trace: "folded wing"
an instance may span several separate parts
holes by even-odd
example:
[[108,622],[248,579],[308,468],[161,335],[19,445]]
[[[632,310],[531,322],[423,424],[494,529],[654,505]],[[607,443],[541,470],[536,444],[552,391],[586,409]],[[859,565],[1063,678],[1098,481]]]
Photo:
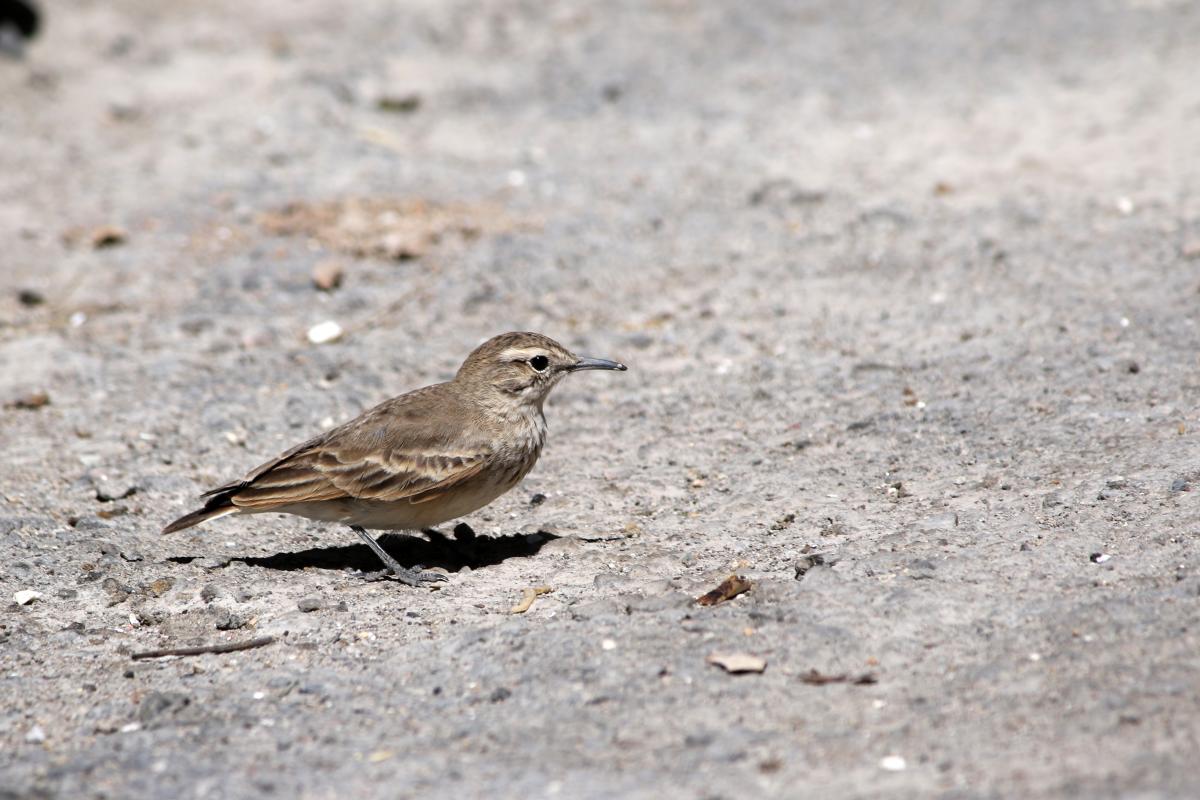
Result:
[[208,493],[210,504],[230,505],[249,511],[262,511],[281,506],[352,498],[390,502],[403,501],[424,502],[479,475],[490,456],[489,443],[485,439],[465,440],[460,429],[442,429],[430,423],[432,419],[454,420],[458,415],[444,413],[447,405],[456,402],[445,390],[445,384],[437,384],[385,402],[350,422],[308,441],[257,468],[240,481],[231,482]]
[[487,454],[481,451],[449,454],[414,450],[401,447],[383,451],[325,444],[285,457],[252,477],[229,494],[229,498],[237,507],[258,511],[294,504],[336,500],[349,498],[390,502],[405,500],[415,503],[424,502],[478,475],[485,464]]

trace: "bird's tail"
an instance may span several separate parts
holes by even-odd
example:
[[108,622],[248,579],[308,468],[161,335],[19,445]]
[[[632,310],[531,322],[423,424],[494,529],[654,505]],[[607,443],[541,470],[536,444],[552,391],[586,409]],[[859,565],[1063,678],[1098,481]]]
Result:
[[162,534],[168,534],[189,528],[207,520],[239,512],[239,508],[231,504],[226,497],[223,503],[215,503],[211,500],[205,507],[187,514],[175,520],[163,528]]

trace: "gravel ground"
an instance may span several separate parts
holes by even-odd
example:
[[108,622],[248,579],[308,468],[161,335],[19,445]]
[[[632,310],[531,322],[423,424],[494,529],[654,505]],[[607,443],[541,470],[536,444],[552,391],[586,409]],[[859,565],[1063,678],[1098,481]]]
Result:
[[[45,33],[21,60],[0,61],[4,267],[0,280],[0,676],[0,798],[39,798],[1184,797],[1200,797],[1200,679],[1199,416],[1200,190],[1200,6],[1171,0],[855,3],[588,2],[79,2],[47,4]],[[360,580],[373,558],[350,532],[284,516],[221,520],[166,538],[157,532],[206,489],[385,398],[446,377],[481,339],[511,328],[543,331],[583,353],[626,360],[630,372],[573,376],[550,399],[548,450],[524,485],[468,520],[477,535],[385,536],[393,555],[452,573],[436,591]],[[274,643],[244,652],[134,661],[131,652],[265,637]],[[734,572],[751,580],[750,591],[710,608],[692,602]],[[707,660],[716,653],[759,657],[765,670],[732,675]],[[311,344],[308,329],[332,319],[344,332],[335,343]],[[551,586],[524,614],[511,613],[526,588]],[[314,269],[342,285],[314,289]]]

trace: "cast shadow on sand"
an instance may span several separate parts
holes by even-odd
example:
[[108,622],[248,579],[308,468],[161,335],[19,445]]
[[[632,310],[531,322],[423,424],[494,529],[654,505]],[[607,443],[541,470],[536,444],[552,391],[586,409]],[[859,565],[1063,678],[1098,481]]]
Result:
[[[478,536],[463,522],[455,528],[455,538],[450,538],[435,530],[422,531],[429,539],[397,533],[383,533],[377,540],[384,550],[406,567],[420,565],[425,568],[439,567],[453,573],[467,566],[473,570],[500,563],[509,558],[533,556],[548,542],[559,537],[545,531],[529,534],[520,534],[492,537]],[[320,547],[268,556],[231,556],[228,561],[241,561],[248,565],[276,570],[289,571],[311,568],[334,570],[354,569],[369,573],[381,568],[380,562],[365,544],[350,544],[343,546]],[[174,563],[190,563],[196,557],[185,556],[167,558]]]

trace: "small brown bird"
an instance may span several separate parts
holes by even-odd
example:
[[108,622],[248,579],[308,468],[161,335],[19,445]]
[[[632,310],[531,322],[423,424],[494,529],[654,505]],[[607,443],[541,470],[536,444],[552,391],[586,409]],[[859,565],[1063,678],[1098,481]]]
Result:
[[542,407],[548,394],[566,374],[584,370],[627,370],[623,364],[610,360],[579,357],[543,334],[516,331],[494,337],[473,350],[451,381],[428,386],[386,401],[346,423],[301,444],[251,471],[247,476],[207,492],[205,505],[165,526],[163,534],[185,529],[207,520],[231,514],[276,512],[349,525],[385,564],[386,571],[410,586],[446,579],[442,574],[401,567],[365,530],[421,530],[473,512],[515,487],[537,462],[548,431]]

